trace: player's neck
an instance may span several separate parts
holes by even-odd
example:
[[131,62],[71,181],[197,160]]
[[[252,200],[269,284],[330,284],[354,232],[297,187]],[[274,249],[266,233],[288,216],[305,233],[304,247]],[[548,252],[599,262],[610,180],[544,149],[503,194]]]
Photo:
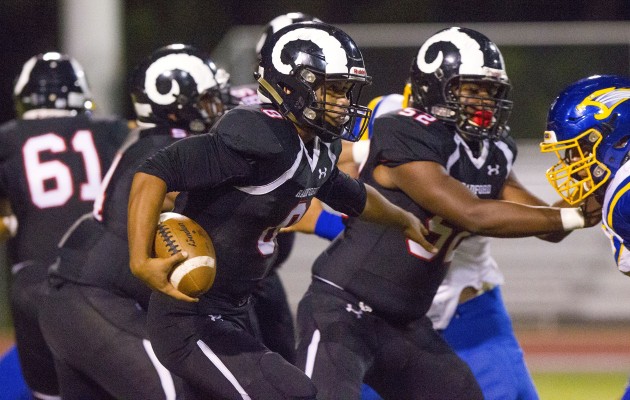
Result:
[[308,143],[312,141],[316,136],[316,134],[310,130],[308,130],[304,129],[299,126],[294,124],[299,135],[303,143]]

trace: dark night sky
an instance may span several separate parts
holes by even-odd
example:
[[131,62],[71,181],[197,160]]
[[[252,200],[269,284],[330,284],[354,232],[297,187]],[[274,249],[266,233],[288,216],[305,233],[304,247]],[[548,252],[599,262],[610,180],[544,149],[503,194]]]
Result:
[[[357,23],[403,23],[426,22],[451,23],[476,22],[533,21],[575,21],[630,20],[630,9],[626,0],[608,0],[603,8],[601,3],[585,0],[465,0],[442,1],[414,0],[382,1],[368,0],[357,1],[309,0],[244,1],[226,0],[219,1],[206,0],[121,0],[123,9],[126,45],[126,63],[133,66],[139,57],[150,53],[154,48],[176,40],[194,44],[202,42],[209,52],[231,26],[240,24],[263,25],[275,16],[291,11],[301,11],[316,16],[325,21],[334,24]],[[59,48],[58,7],[62,0],[4,0],[0,20],[0,63],[2,73],[0,79],[0,123],[14,116],[11,98],[12,83],[23,63],[32,55]]]

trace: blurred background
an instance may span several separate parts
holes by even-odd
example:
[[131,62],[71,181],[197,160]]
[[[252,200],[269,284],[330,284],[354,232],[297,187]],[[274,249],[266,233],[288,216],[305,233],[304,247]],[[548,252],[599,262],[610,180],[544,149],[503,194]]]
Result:
[[[56,50],[73,55],[84,67],[96,101],[98,113],[133,117],[127,93],[127,75],[139,61],[160,46],[177,42],[192,44],[209,52],[218,64],[232,74],[233,85],[252,82],[255,62],[254,47],[264,24],[276,16],[292,11],[301,11],[340,27],[352,36],[363,53],[368,73],[375,81],[365,94],[364,104],[374,96],[401,91],[408,73],[411,60],[420,44],[433,33],[448,26],[465,26],[484,33],[501,47],[513,87],[514,111],[511,118],[512,133],[519,143],[520,152],[514,169],[525,185],[550,203],[557,198],[544,177],[544,171],[555,161],[538,151],[549,104],[563,87],[576,80],[594,74],[630,74],[630,5],[627,0],[609,0],[604,3],[585,0],[405,0],[344,2],[329,0],[222,1],[204,0],[3,0],[0,16],[0,123],[13,118],[12,91],[13,82],[24,62],[37,53]],[[630,279],[616,270],[607,240],[598,227],[570,235],[564,242],[554,245],[534,239],[494,240],[494,253],[507,278],[503,293],[527,354],[538,354],[542,357],[531,361],[539,370],[552,369],[557,364],[578,365],[565,354],[570,351],[606,369],[630,371],[630,342],[617,338],[630,330]],[[310,263],[326,245],[326,241],[300,234],[298,246],[281,271],[294,307],[308,284]],[[0,327],[9,328],[10,320],[5,303],[8,265],[0,278]],[[570,336],[569,331],[594,332],[592,336]],[[0,252],[0,265],[7,263]],[[545,339],[559,339],[551,345]]]

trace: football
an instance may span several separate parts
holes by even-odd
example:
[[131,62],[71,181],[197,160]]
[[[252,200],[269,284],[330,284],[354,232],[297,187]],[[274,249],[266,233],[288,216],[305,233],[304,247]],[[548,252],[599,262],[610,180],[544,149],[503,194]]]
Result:
[[174,267],[169,276],[170,283],[178,290],[191,297],[198,297],[209,290],[213,285],[216,273],[216,254],[211,239],[205,230],[193,220],[181,214],[171,212],[161,213],[153,247],[157,257],[166,258],[183,251],[188,252],[188,258]]

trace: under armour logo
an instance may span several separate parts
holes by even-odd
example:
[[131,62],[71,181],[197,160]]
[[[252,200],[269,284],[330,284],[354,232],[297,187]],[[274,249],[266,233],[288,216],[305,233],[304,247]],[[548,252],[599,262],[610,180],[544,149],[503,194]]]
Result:
[[325,177],[327,173],[327,167],[326,167],[322,170],[320,167],[318,170],[319,173],[319,177],[317,178],[321,179]]
[[495,166],[489,165],[487,167],[488,173],[486,173],[490,176],[495,175],[499,175],[500,171],[500,165],[498,164],[493,165]]
[[352,304],[350,303],[347,304],[345,309],[346,311],[354,313],[358,319],[362,318],[363,311],[368,313],[372,312],[372,308],[362,302],[359,302],[358,307],[359,305],[359,310],[355,310]]
[[215,322],[219,320],[223,321],[222,320],[222,315],[208,315],[214,323]]

